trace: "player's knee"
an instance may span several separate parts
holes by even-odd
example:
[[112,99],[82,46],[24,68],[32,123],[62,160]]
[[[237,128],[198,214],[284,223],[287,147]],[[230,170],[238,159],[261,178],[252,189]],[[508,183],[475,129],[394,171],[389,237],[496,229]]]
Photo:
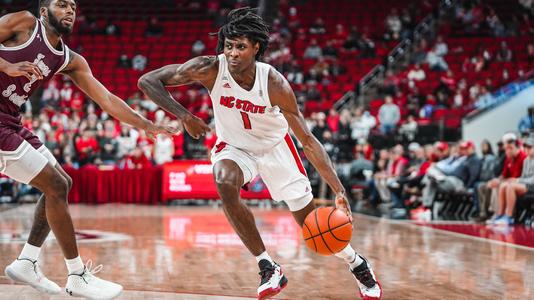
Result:
[[68,187],[68,182],[66,178],[62,176],[55,176],[50,180],[46,190],[44,192],[47,198],[47,200],[50,199],[65,200],[67,197],[69,186]]

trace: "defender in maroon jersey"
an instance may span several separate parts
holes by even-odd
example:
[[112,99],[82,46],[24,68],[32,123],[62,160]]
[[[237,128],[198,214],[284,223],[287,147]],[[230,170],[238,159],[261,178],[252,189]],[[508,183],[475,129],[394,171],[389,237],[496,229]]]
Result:
[[67,76],[105,111],[121,121],[144,130],[151,135],[164,134],[173,135],[175,130],[166,126],[157,126],[134,111],[121,99],[112,94],[93,76],[90,68],[84,58],[71,50],[62,42],[61,35],[71,34],[76,15],[76,4],[74,0],[39,0],[39,19],[35,18],[29,11],[24,11],[8,14],[0,18],[0,172],[19,182],[28,183],[41,190],[43,194],[38,202],[30,235],[19,257],[5,269],[6,275],[13,280],[27,284],[42,292],[57,293],[61,291],[58,285],[46,278],[42,273],[37,262],[41,247],[51,228],[62,250],[69,272],[66,285],[66,292],[73,296],[102,299],[112,299],[121,293],[122,286],[93,276],[99,270],[91,270],[91,264],[84,265],[78,253],[73,226],[67,204],[67,197],[72,181],[41,141],[21,124],[20,107],[42,83],[59,73]]

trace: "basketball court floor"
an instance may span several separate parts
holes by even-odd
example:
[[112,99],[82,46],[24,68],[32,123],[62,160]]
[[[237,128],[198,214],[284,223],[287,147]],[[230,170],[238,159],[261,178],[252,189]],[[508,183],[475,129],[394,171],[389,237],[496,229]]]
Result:
[[[105,265],[99,276],[122,283],[126,291],[119,299],[255,299],[259,277],[255,260],[246,250],[226,220],[221,208],[117,205],[111,204],[98,206],[71,205],[71,211],[77,232],[82,258]],[[384,289],[383,299],[534,299],[534,231],[521,227],[507,229],[452,222],[425,224],[395,221],[355,215],[355,233],[351,243],[355,249],[368,257],[371,261]],[[344,262],[334,257],[324,257],[316,255],[307,250],[301,238],[301,232],[288,211],[281,209],[254,209],[257,224],[271,256],[281,264],[289,280],[288,287],[275,299],[359,299],[356,284]],[[0,207],[0,265],[1,270],[17,256],[29,232],[33,215],[34,205],[22,205],[14,207]],[[52,238],[46,242],[40,261],[44,272],[61,286],[66,282],[66,268],[59,248]],[[41,295],[29,287],[13,284],[4,275],[0,276],[0,299],[72,299],[65,295],[51,297]]]

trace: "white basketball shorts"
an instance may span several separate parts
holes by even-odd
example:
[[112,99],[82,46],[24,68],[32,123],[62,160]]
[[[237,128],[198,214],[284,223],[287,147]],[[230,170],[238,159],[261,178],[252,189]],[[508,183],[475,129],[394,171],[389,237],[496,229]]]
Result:
[[36,149],[24,139],[15,151],[0,151],[0,172],[17,181],[26,184],[30,183],[44,168],[48,162],[53,166],[57,165],[57,161],[51,152],[43,145]]
[[243,173],[244,179],[244,184],[248,183],[259,174],[266,185],[273,199],[278,202],[283,201],[286,203],[291,211],[297,211],[302,209],[308,205],[313,199],[310,183],[295,146],[289,134],[279,144],[269,151],[260,155],[251,154],[246,151],[221,142],[212,150],[211,161],[213,166],[219,161],[227,159],[233,161],[239,166]]

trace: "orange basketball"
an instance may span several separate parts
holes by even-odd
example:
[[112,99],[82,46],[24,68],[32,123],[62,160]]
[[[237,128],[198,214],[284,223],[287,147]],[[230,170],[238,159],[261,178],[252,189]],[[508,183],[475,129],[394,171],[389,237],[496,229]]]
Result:
[[311,212],[306,218],[302,227],[303,233],[303,237],[306,243],[307,247],[313,251],[323,255],[331,255],[340,251],[348,245],[352,236],[352,224],[347,215],[340,210],[334,207],[320,207]]

